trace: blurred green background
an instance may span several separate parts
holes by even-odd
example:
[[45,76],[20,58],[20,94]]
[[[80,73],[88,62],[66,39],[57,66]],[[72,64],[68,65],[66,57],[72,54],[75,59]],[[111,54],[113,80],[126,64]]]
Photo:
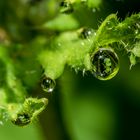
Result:
[[[140,139],[140,67],[139,63],[130,70],[129,71],[130,64],[128,59],[124,52],[120,52],[119,56],[120,60],[120,70],[116,77],[108,81],[100,81],[94,78],[92,74],[86,73],[84,77],[82,76],[82,72],[75,73],[73,69],[66,68],[64,74],[57,80],[57,84],[54,94],[46,95],[49,99],[49,104],[46,110],[40,115],[38,120],[31,125],[22,128],[15,126],[9,122],[7,122],[3,125],[0,126],[0,140],[20,140],[24,139],[29,140],[131,140]],[[23,43],[27,42],[40,34],[47,37],[53,32],[46,30],[37,30],[31,27],[37,27],[46,21],[51,20],[57,16],[57,10],[56,6],[59,1],[51,0],[30,0],[30,4],[26,5],[28,0],[0,0],[0,26],[6,29],[14,42]],[[129,15],[140,12],[140,0],[102,0],[101,5],[97,8],[92,9],[80,8],[77,11],[73,13],[74,18],[78,21],[80,27],[85,26],[91,27],[97,29],[100,24],[105,18],[107,16],[112,13],[118,13],[118,17],[122,20]],[[48,3],[45,6],[44,3]]]

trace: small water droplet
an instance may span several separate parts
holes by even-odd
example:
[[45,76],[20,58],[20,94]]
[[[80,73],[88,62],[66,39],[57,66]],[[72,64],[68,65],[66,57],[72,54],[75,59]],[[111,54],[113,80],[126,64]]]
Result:
[[108,80],[112,78],[118,73],[119,67],[119,60],[117,55],[112,49],[106,48],[100,48],[99,50],[95,52],[95,54],[91,57],[91,61],[93,66],[93,72],[96,78],[98,78],[100,80]]
[[41,87],[42,87],[44,91],[49,93],[53,92],[54,89],[56,84],[55,81],[48,77],[44,76],[42,79],[41,83]]
[[69,14],[73,12],[75,10],[73,8],[72,3],[66,1],[62,1],[60,4],[60,12],[62,13]]
[[16,118],[12,120],[12,123],[18,126],[25,126],[29,124],[31,122],[31,118],[28,114],[24,113],[22,114],[18,114]]
[[94,31],[92,28],[88,28],[86,27],[82,29],[80,33],[80,37],[83,39],[87,39],[91,36],[93,35]]

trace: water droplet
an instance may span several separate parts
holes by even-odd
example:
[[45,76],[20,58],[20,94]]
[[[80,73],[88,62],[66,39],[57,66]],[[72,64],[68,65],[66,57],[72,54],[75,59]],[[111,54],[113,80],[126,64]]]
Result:
[[62,1],[60,4],[60,12],[62,13],[69,14],[73,12],[74,11],[73,7],[71,3],[66,1]]
[[98,78],[100,80],[108,80],[112,78],[118,73],[119,67],[119,60],[117,55],[112,49],[108,48],[99,48],[99,50],[95,52],[95,54],[91,57],[91,61],[93,65],[93,72],[96,78]]
[[92,37],[92,35],[94,32],[95,31],[91,28],[86,28],[86,27],[82,29],[80,33],[80,37],[83,39],[88,39],[91,35]]
[[23,126],[27,125],[31,122],[31,118],[28,114],[24,113],[22,114],[18,114],[15,120],[14,118],[12,121],[13,125],[14,124],[18,126]]
[[47,93],[53,92],[54,89],[56,84],[55,81],[48,77],[44,76],[41,82],[41,86],[45,92],[49,92]]

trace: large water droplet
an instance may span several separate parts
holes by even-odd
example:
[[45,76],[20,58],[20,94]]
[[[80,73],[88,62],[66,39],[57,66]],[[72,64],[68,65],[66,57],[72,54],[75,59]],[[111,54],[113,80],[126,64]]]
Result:
[[95,54],[91,57],[91,61],[93,66],[93,70],[95,77],[99,79],[100,80],[108,80],[112,78],[118,73],[119,67],[119,60],[117,55],[112,49],[108,48],[100,48],[99,50],[95,52]]
[[73,12],[74,11],[73,7],[71,3],[66,1],[62,1],[60,4],[60,12],[63,13],[69,14]]
[[41,84],[41,86],[45,92],[49,92],[47,93],[53,92],[54,89],[56,84],[55,81],[48,77],[44,76],[42,79]]
[[18,114],[16,118],[12,120],[12,123],[18,126],[24,126],[28,125],[31,121],[31,119],[29,115],[25,113],[21,114]]

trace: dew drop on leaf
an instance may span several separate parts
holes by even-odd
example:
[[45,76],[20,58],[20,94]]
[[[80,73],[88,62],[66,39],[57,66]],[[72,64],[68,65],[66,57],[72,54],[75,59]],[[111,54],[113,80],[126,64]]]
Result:
[[71,3],[66,1],[62,1],[60,4],[60,12],[62,13],[69,14],[73,12],[74,11],[73,7]]
[[24,126],[28,125],[31,121],[31,119],[29,115],[25,113],[21,114],[18,114],[16,118],[12,120],[12,123],[18,126]]
[[56,84],[55,81],[48,77],[44,76],[42,79],[41,84],[42,89],[46,92],[49,92],[47,93],[53,92],[54,89]]
[[119,60],[117,55],[112,49],[106,48],[100,48],[99,50],[95,52],[93,56],[92,55],[91,60],[93,67],[93,71],[96,78],[100,80],[108,80],[112,78],[118,73],[119,69]]

